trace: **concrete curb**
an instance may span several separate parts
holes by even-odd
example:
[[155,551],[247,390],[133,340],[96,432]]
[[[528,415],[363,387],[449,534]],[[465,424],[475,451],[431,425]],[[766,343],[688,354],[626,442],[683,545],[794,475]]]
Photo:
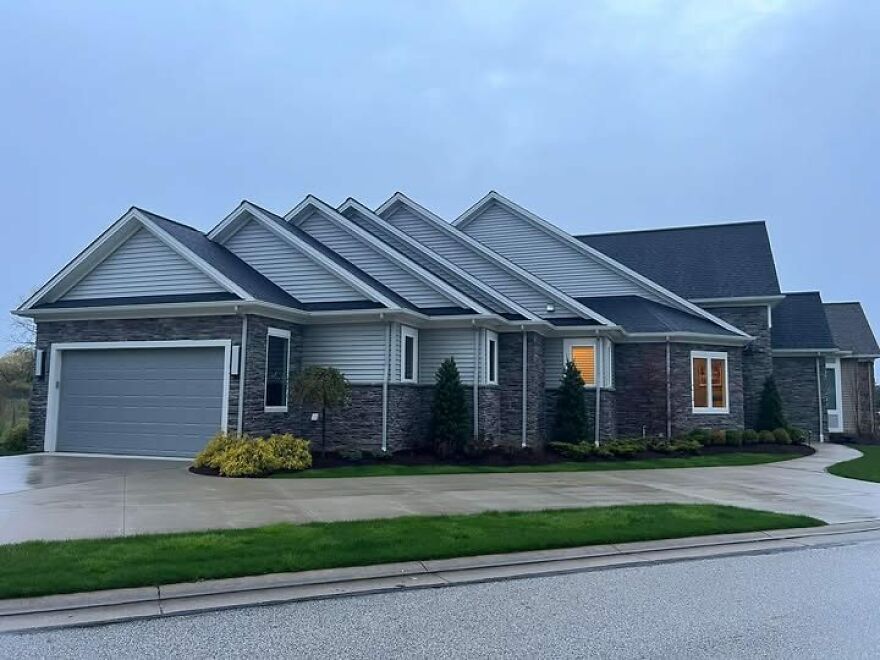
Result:
[[221,609],[475,583],[716,557],[767,553],[880,539],[880,520],[838,524],[815,528],[780,530],[517,553],[276,574],[137,588],[110,590],[0,601],[0,632],[7,632],[99,624],[154,617],[189,614]]

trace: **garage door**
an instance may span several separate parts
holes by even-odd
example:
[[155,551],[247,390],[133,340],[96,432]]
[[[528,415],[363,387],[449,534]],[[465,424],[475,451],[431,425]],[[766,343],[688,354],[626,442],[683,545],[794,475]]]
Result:
[[191,456],[198,452],[209,438],[221,428],[224,387],[224,352],[222,348],[154,348],[63,351],[62,358],[56,451],[166,456]]

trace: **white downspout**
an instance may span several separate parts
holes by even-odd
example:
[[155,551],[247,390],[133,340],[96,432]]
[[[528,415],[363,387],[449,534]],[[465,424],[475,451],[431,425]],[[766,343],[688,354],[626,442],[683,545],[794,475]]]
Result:
[[600,408],[601,398],[602,368],[602,351],[604,344],[604,338],[597,338],[597,349],[595,357],[596,362],[595,377],[596,400],[595,405],[595,434],[594,443],[597,448],[600,444],[600,416],[601,412]]
[[821,380],[821,370],[820,363],[822,360],[822,356],[817,356],[816,361],[817,391],[817,397],[819,416],[819,441],[824,443],[824,429],[823,406],[823,396]]
[[527,445],[527,402],[528,398],[527,385],[528,368],[527,367],[527,335],[523,326],[522,329],[522,415],[521,438],[521,445],[524,449]]
[[479,420],[478,416],[479,410],[479,390],[480,364],[480,329],[475,326],[474,341],[474,355],[473,378],[473,439],[477,441],[479,433]]
[[387,451],[388,404],[388,396],[390,373],[392,330],[392,322],[387,323],[385,354],[385,359],[383,379],[382,400],[382,425],[381,448],[383,453]]
[[238,383],[238,400],[237,423],[237,432],[240,436],[243,432],[243,418],[244,396],[246,369],[247,359],[246,361],[248,334],[248,318],[246,313],[242,317],[241,343],[239,359],[240,359]]
[[665,346],[666,352],[665,359],[666,357],[666,437],[670,442],[672,438],[672,421],[671,398],[671,346],[669,338],[667,337]]

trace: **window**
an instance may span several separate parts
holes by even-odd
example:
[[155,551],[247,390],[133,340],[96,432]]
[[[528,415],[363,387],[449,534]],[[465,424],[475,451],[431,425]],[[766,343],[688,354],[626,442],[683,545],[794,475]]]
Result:
[[406,382],[413,383],[418,381],[418,331],[414,328],[403,326],[401,328],[401,382]]
[[584,381],[586,387],[594,387],[596,383],[596,339],[566,339],[564,342],[564,364],[570,361],[573,362],[578,369]]
[[290,332],[285,330],[269,328],[267,336],[266,360],[265,395],[265,411],[270,412],[288,412],[288,383],[290,340]]
[[691,355],[692,371],[692,389],[693,411],[697,413],[729,413],[727,354],[718,352],[706,352],[692,351]]
[[498,337],[497,333],[486,330],[486,347],[485,354],[486,360],[485,371],[487,384],[498,385]]
[[841,388],[840,363],[838,359],[834,358],[828,358],[825,364],[825,372],[823,382],[824,403],[826,408],[828,430],[833,433],[843,431],[841,404]]

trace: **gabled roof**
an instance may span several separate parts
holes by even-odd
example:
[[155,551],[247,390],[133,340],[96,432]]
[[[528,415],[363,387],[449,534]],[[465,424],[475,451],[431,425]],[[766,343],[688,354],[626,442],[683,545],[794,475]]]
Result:
[[772,310],[771,346],[776,350],[830,351],[837,347],[831,332],[819,292],[785,293],[785,298]]
[[837,347],[841,350],[850,352],[856,355],[873,356],[880,356],[880,348],[860,303],[856,302],[845,302],[843,303],[826,303],[824,307],[830,329]]
[[780,289],[767,229],[763,221],[583,235],[575,236],[578,240],[600,251],[689,300],[778,296]]
[[388,244],[422,264],[426,268],[475,298],[488,308],[508,318],[526,319],[536,321],[541,320],[525,308],[458,266],[384,220],[363,204],[352,198],[348,198],[337,210],[343,215]]
[[567,294],[523,269],[519,266],[456,228],[441,218],[412,200],[402,193],[397,192],[377,208],[375,212],[379,217],[386,218],[399,207],[404,207],[433,228],[451,238],[469,252],[486,260],[534,290],[540,291],[542,295],[582,316],[603,325],[614,326],[611,322]]
[[[111,255],[138,230],[147,231],[180,255],[194,267],[218,283],[229,294],[208,296],[215,299],[237,298],[248,301],[257,299],[295,307],[297,302],[246,264],[223,248],[212,244],[203,234],[190,227],[136,207],[132,207],[24,303],[16,310],[20,312],[39,307],[43,308],[55,306],[105,306],[110,304],[109,299],[83,300],[73,303],[58,302],[58,298],[75,283],[79,281]],[[184,295],[169,302],[198,302],[203,295]],[[135,305],[137,297],[127,297],[123,302]]]
[[636,295],[625,295],[621,296],[594,297],[582,299],[590,306],[619,325],[628,333],[690,333],[708,335],[723,335],[736,336],[734,333],[720,327],[708,319]]

